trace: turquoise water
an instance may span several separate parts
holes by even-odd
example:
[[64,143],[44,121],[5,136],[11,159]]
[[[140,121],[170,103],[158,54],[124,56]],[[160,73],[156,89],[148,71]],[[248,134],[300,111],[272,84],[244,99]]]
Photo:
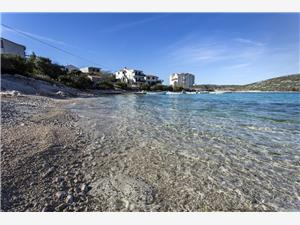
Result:
[[251,204],[264,204],[266,209],[277,210],[300,210],[300,93],[227,93],[218,95],[206,94],[189,95],[185,94],[177,95],[125,95],[105,96],[97,98],[86,99],[69,107],[80,115],[84,125],[91,133],[96,143],[101,142],[101,148],[105,151],[112,151],[112,149],[138,149],[142,148],[149,152],[155,149],[161,149],[203,162],[202,179],[212,179],[216,185],[222,187],[223,191],[229,193],[235,189],[242,199],[256,199]]

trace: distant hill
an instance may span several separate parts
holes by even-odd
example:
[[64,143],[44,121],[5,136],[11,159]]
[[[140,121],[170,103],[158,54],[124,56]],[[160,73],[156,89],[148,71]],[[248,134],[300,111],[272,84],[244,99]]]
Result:
[[270,91],[300,91],[300,74],[292,74],[294,75],[290,75],[278,77],[250,84],[239,87],[244,90],[251,90]]
[[300,91],[300,74],[291,74],[293,75],[288,75],[274,78],[262,81],[249,84],[245,85],[214,85],[210,84],[204,85],[197,85],[196,84],[195,89],[205,91],[225,90],[228,91],[245,91],[249,90],[266,91]]

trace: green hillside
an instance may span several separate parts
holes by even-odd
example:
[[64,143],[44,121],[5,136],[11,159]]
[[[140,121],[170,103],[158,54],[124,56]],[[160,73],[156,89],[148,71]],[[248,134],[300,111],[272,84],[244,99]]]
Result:
[[241,86],[237,89],[246,90],[251,90],[270,91],[300,91],[300,74],[292,74],[294,75],[290,75],[278,77],[250,84],[242,86]]
[[263,91],[300,91],[300,74],[295,74],[291,75],[288,75],[274,78],[262,81],[249,84],[245,85],[215,85],[211,84],[195,85],[194,89],[198,90],[205,91],[217,91],[221,90],[230,91],[248,91],[252,90]]

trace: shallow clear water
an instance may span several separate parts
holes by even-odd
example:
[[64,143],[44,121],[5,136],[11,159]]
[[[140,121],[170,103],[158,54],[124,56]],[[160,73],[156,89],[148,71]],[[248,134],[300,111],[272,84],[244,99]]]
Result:
[[84,122],[84,126],[91,132],[95,142],[101,142],[102,149],[123,149],[142,148],[148,150],[161,148],[165,151],[171,151],[184,156],[202,161],[205,165],[202,178],[212,179],[227,190],[237,190],[243,196],[247,197],[253,191],[257,201],[270,207],[274,210],[300,210],[300,93],[228,93],[217,95],[206,94],[188,95],[117,95],[86,99],[68,107],[77,112]]

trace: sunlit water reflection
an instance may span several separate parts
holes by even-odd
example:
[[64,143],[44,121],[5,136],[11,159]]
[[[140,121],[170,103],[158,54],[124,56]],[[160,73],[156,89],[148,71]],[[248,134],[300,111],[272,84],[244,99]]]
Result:
[[300,210],[300,93],[228,93],[220,95],[201,94],[191,95],[119,95],[85,99],[68,107],[77,112],[84,122],[85,128],[91,133],[95,143],[101,143],[102,150],[123,149],[141,148],[148,149],[160,149],[178,154],[201,161],[205,166],[201,176],[205,179],[212,179],[227,190],[235,190],[243,196],[255,195],[255,201],[265,204],[276,210]]

